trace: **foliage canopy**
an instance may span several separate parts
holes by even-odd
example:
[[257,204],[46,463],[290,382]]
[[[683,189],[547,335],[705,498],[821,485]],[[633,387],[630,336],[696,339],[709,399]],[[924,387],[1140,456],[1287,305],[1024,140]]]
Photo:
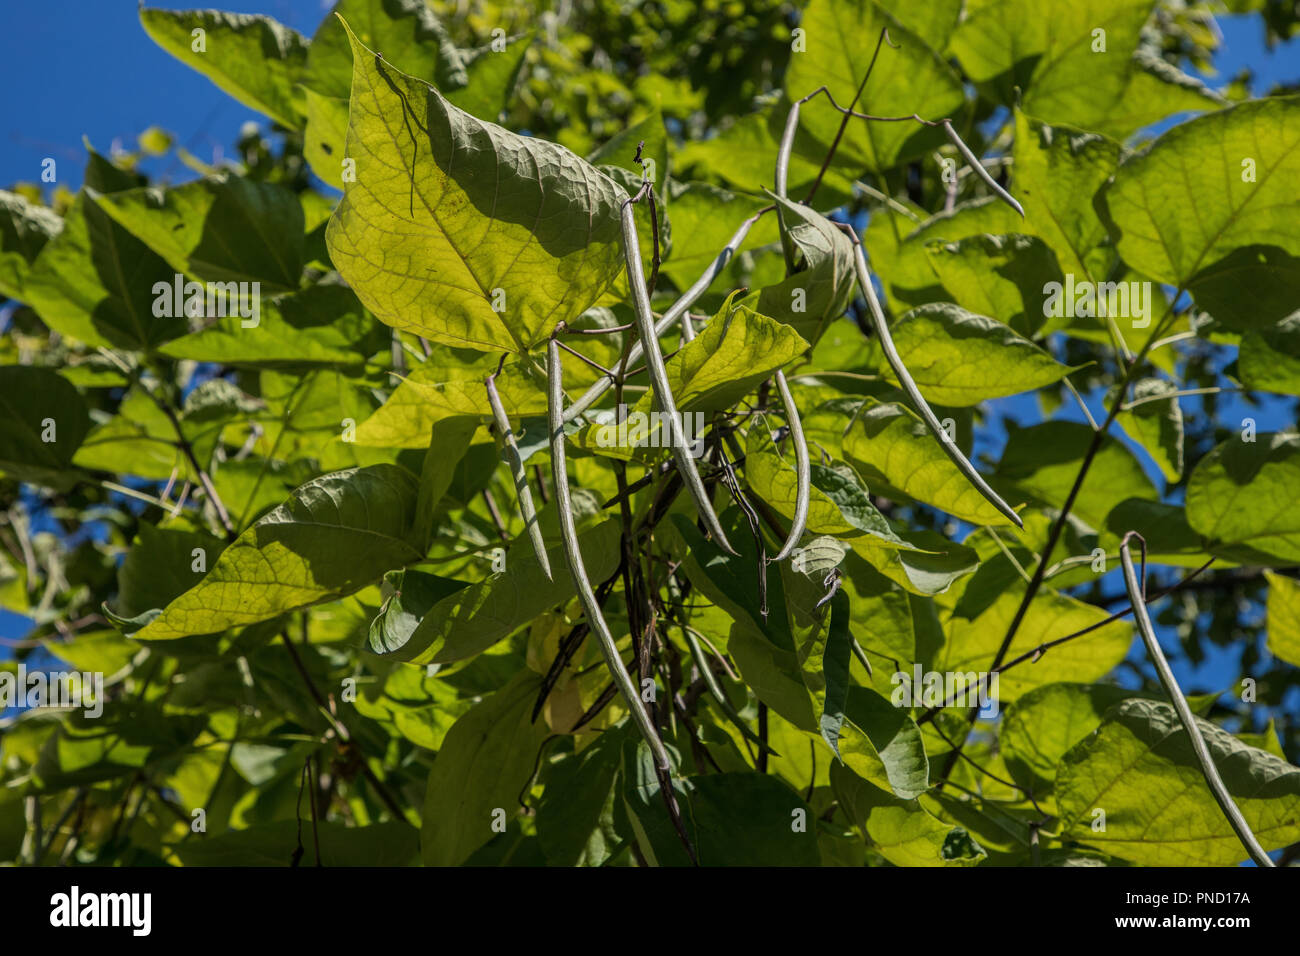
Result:
[[[1252,99],[1243,80],[1215,92],[1185,71],[1214,52],[1208,4],[1094,0],[1044,12],[1041,0],[866,0],[541,4],[342,0],[309,39],[265,16],[142,8],[142,26],[159,45],[273,124],[240,134],[238,160],[215,168],[178,149],[198,179],[151,183],[136,166],[170,143],[155,129],[135,154],[89,154],[79,193],[0,192],[0,293],[15,301],[0,367],[0,604],[33,622],[0,677],[43,667],[102,675],[101,713],[30,698],[0,724],[0,858],[91,863],[541,865],[1232,865],[1247,858],[1243,825],[1267,852],[1300,845],[1297,715],[1282,700],[1300,681],[1300,438],[1221,411],[1229,393],[1293,418],[1300,387],[1300,99],[1283,91]],[[1217,647],[1236,677],[1188,702],[1145,669],[1130,599],[1145,589],[1160,629],[1194,665]],[[952,677],[981,676],[993,700],[978,713]],[[1201,736],[1240,822],[1206,785]],[[1142,543],[1142,582],[1117,576]],[[1296,27],[1269,4],[1271,36]]]

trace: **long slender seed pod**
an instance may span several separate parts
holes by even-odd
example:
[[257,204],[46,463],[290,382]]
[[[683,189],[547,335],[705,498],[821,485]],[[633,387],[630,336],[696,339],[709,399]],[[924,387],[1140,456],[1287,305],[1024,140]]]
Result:
[[548,345],[548,412],[556,506],[565,557],[590,630],[597,636],[604,657],[613,679],[629,706],[636,724],[661,769],[668,771],[671,766],[669,755],[640,698],[640,694],[622,660],[611,632],[590,583],[579,546],[568,482],[563,421],[563,377],[559,346],[552,338]]
[[[797,129],[800,111],[800,102],[795,102],[789,111],[785,128],[779,146],[776,163],[775,178],[775,194],[783,199],[787,197],[788,174],[788,166]],[[787,229],[782,210],[778,204],[777,213],[780,236],[787,274],[794,272],[795,258],[795,247]]]
[[[655,326],[656,335],[661,334],[673,325],[705,292],[730,261],[758,219],[760,213],[745,220],[715,259],[700,277],[663,315]],[[602,376],[588,390],[565,411],[565,423],[572,421],[592,407],[615,382],[611,376]],[[627,367],[632,368],[643,354],[642,342],[633,342],[628,358]]]
[[553,578],[541,529],[526,472],[516,439],[495,384],[495,376],[490,376],[485,379],[487,395],[497,429],[501,435],[506,459],[511,471],[522,516],[538,561],[548,580]]
[[795,507],[789,534],[782,548],[771,560],[777,562],[786,559],[798,544],[803,534],[809,509],[811,476],[809,455],[797,407],[792,397],[783,371],[777,370],[775,377],[794,447],[797,481]]
[[1023,219],[1025,215],[1024,210],[1017,200],[1013,197],[1000,185],[996,181],[960,137],[951,124],[951,120],[943,120],[941,123],[948,136],[973,172],[1003,201],[1013,208]]
[[665,364],[658,340],[642,270],[633,207],[629,201],[622,209],[623,240],[629,285],[632,293],[634,308],[649,375],[661,413],[667,418],[672,453],[685,487],[695,501],[697,512],[720,547],[732,554],[736,553],[725,536],[688,446],[668,380]]
[[731,704],[711,668],[700,643],[689,628],[683,628],[683,634],[691,651],[696,666],[719,707],[737,729],[746,739],[775,756],[781,756],[764,742],[751,730]]
[[860,242],[855,242],[855,263],[858,282],[868,303],[874,327],[886,358],[900,384],[942,449],[972,485],[1000,512],[1019,528],[1023,528],[1023,522],[1017,513],[994,491],[948,436],[914,382],[896,350],[879,302],[876,296]]
[[[780,561],[786,558],[798,544],[805,529],[810,497],[810,465],[799,414],[791,395],[783,371],[777,370],[776,378],[795,450],[797,483],[795,511],[788,537],[773,561]],[[776,195],[784,199],[787,193],[788,165],[798,121],[799,105],[797,101],[791,108],[778,155],[775,175]],[[788,275],[792,274],[794,265],[794,244],[787,230],[778,204],[778,221]],[[886,36],[882,30],[881,41]]]
[[1147,610],[1147,605],[1136,575],[1129,547],[1129,538],[1135,534],[1131,531],[1122,541],[1120,549],[1121,561],[1127,590],[1134,612],[1135,620],[1164,690],[1169,697],[1188,736],[1209,788],[1232,828],[1254,862],[1260,867],[1275,867],[1274,863],[1261,846],[1225,786],[1194,716],[1175,678],[1155,635]]

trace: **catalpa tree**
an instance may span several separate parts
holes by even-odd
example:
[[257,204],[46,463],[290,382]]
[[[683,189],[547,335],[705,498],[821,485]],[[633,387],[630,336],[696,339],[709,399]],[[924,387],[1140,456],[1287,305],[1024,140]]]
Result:
[[[1120,0],[1074,3],[859,0],[638,5],[340,0],[310,40],[265,16],[142,9],[142,26],[161,47],[271,122],[241,133],[236,158],[213,165],[177,148],[196,178],[151,184],[138,169],[170,141],[152,129],[137,154],[89,152],[81,191],[2,193],[0,292],[14,300],[0,373],[3,605],[31,621],[5,665],[0,807],[2,855],[28,863],[564,865],[1273,865],[1300,844],[1295,665],[1300,663],[1300,439],[1290,428],[1300,387],[1299,99],[1238,79],[1217,92],[1183,70],[1209,66],[1217,39],[1207,4]],[[1283,39],[1297,24],[1272,6],[1266,27]],[[1197,686],[1180,689],[1168,653]]]

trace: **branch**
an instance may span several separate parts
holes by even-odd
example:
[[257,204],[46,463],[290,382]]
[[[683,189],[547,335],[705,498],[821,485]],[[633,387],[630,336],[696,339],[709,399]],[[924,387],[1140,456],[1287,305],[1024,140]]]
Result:
[[[305,666],[286,628],[280,635],[290,655],[293,665],[303,680],[311,696],[343,742],[351,742],[353,738],[346,725],[333,714],[323,696]],[[398,821],[406,821],[407,817],[395,799],[383,783],[371,769],[363,756],[359,763],[361,773],[374,789],[381,800]]]
[[[1102,628],[1133,613],[1133,608],[1130,606],[1086,627],[1055,639],[1047,641],[1009,661],[991,669],[989,675],[1002,673],[1027,661],[1036,662],[1049,650]],[[1174,592],[1189,587],[1195,587],[1191,582],[1211,565],[1216,558],[1212,557],[1181,580],[1146,599],[1146,604],[1152,604]],[[954,700],[927,709],[916,721],[919,726],[930,721],[939,710],[952,705],[956,699],[954,694]]]

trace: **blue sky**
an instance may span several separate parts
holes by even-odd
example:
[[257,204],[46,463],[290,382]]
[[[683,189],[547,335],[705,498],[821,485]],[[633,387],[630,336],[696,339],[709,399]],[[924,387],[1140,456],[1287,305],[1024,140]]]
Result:
[[[38,3],[8,3],[0,36],[0,71],[7,91],[0,154],[0,185],[39,181],[43,159],[55,158],[59,183],[74,190],[79,186],[84,162],[83,136],[99,151],[109,152],[115,143],[131,149],[139,132],[155,124],[174,134],[177,142],[204,160],[229,152],[242,122],[267,122],[217,89],[207,80],[159,49],[140,28],[135,0],[42,0]],[[1225,42],[1216,60],[1219,76],[1206,78],[1212,84],[1224,82],[1245,65],[1256,72],[1255,92],[1263,92],[1275,83],[1300,79],[1300,40],[1266,51],[1258,18],[1226,17],[1219,20]],[[237,12],[266,13],[310,37],[332,3],[327,0],[214,0],[210,3],[172,1],[148,5],[176,9],[210,5]],[[1263,411],[1249,409],[1237,396],[1227,396],[1221,407],[1225,422],[1253,415],[1262,431],[1295,425],[1292,402],[1270,401]],[[1225,655],[1219,654],[1194,672],[1180,666],[1178,676],[1193,688],[1221,688],[1233,676]],[[192,174],[170,155],[147,162],[144,168],[155,176],[184,179]],[[1023,396],[998,405],[1029,423],[1040,418],[1033,396]],[[22,619],[0,611],[0,635],[14,635],[24,629]],[[1062,411],[1064,418],[1082,418],[1073,406]],[[1089,396],[1089,403],[1097,415],[1101,396]],[[1158,486],[1164,487],[1150,460],[1146,464]],[[1001,443],[997,435],[991,435],[994,448]]]

